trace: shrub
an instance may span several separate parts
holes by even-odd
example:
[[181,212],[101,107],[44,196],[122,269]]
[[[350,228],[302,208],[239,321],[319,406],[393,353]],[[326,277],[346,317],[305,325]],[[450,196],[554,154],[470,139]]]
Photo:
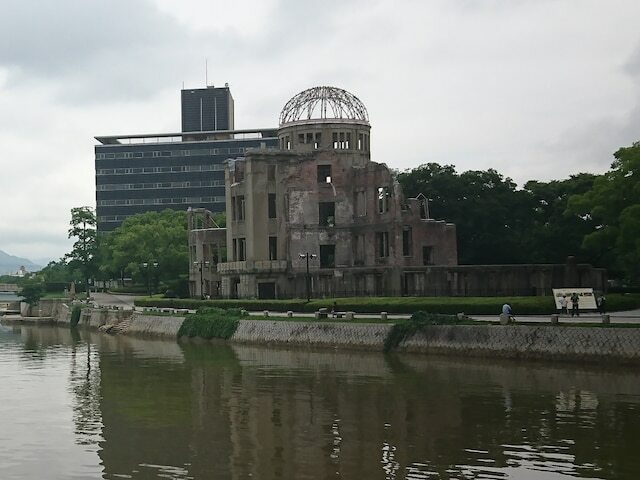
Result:
[[186,336],[189,337],[199,337],[205,339],[217,338],[228,339],[235,333],[240,319],[247,316],[238,309],[225,309],[212,307],[214,308],[201,308],[195,314],[187,316],[181,326],[178,332],[178,337]]
[[413,313],[410,319],[394,324],[388,334],[384,344],[384,352],[388,352],[396,347],[404,340],[410,338],[418,332],[422,330],[429,325],[452,325],[473,323],[465,317],[459,318],[455,315],[450,315],[434,314],[422,311]]
[[[553,296],[532,296],[530,297],[367,297],[318,299],[308,302],[304,299],[270,300],[244,299],[221,299],[201,300],[197,299],[151,298],[136,299],[135,304],[139,306],[166,308],[182,308],[197,309],[201,307],[242,308],[252,311],[270,310],[276,312],[285,312],[291,310],[297,312],[313,312],[323,307],[331,309],[335,300],[339,311],[353,311],[357,313],[377,313],[384,311],[391,313],[406,313],[411,314],[418,311],[443,314],[456,314],[460,312],[473,315],[500,315],[503,303],[509,303],[514,310],[515,315],[547,315],[556,312]],[[626,310],[640,307],[640,295],[629,295],[613,294],[607,296],[607,310]]]
[[74,305],[72,309],[70,323],[70,327],[72,328],[76,327],[79,322],[81,314],[82,309],[79,305]]

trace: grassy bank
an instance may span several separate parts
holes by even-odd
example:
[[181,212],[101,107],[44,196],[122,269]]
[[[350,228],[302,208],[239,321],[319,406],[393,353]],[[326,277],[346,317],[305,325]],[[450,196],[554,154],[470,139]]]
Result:
[[178,337],[196,337],[206,339],[218,338],[221,339],[228,339],[233,335],[237,328],[240,319],[247,318],[247,315],[242,313],[239,309],[201,308],[195,314],[187,315],[178,332]]
[[[422,311],[430,313],[453,314],[463,312],[469,315],[498,315],[504,303],[509,303],[518,315],[545,315],[557,312],[552,297],[530,297],[362,297],[313,300],[307,303],[305,299],[279,300],[225,299],[211,300],[153,298],[144,298],[136,299],[135,304],[142,307],[179,308],[197,309],[203,307],[232,308],[241,308],[252,311],[267,310],[277,312],[313,312],[321,308],[329,308],[336,302],[339,311],[353,311],[357,313],[377,313],[384,311],[391,313],[404,313],[411,314],[417,311]],[[607,296],[607,308],[610,312],[640,308],[640,294],[612,294]]]

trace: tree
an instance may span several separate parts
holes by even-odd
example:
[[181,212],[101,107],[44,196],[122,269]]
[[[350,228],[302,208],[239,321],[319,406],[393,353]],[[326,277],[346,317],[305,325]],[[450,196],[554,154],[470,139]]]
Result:
[[592,188],[596,175],[584,173],[580,173],[565,180],[554,180],[549,182],[529,181],[525,184],[524,189],[530,195],[532,200],[530,216],[531,223],[525,236],[526,251],[528,252],[528,261],[532,263],[563,263],[570,254],[585,262],[593,262],[594,258],[582,248],[582,239],[593,227],[593,222],[584,220],[577,215],[568,214],[566,210],[569,199],[572,195],[583,194]]
[[589,231],[583,238],[583,248],[592,254],[599,264],[623,275],[632,283],[639,283],[640,277],[640,142],[636,142],[632,146],[620,148],[614,155],[614,160],[610,171],[594,180],[593,188],[584,193],[570,197],[566,214],[576,216],[589,225]]
[[[165,210],[161,212],[148,212],[129,217],[117,228],[106,237],[104,246],[105,254],[105,261],[102,267],[105,272],[120,274],[125,271],[130,273],[134,278],[143,283],[148,281],[150,276],[155,280],[173,280],[188,273],[189,260],[187,220],[186,213],[170,210]],[[142,266],[146,263],[147,267]]]
[[96,226],[96,217],[94,211],[91,207],[83,206],[85,207],[76,207],[71,209],[71,215],[70,228],[68,232],[68,238],[78,238],[73,245],[72,251],[66,256],[69,261],[69,265],[80,270],[88,293],[89,278],[94,277],[97,270],[96,254],[98,248]]
[[44,294],[44,287],[42,283],[36,279],[29,279],[23,284],[22,288],[17,294],[24,299],[22,300],[31,306],[33,306],[37,304]]
[[458,175],[453,166],[449,165],[442,166],[436,163],[429,163],[397,175],[406,196],[414,197],[423,192],[429,200],[429,210],[432,218],[448,220],[456,224],[457,230],[459,262],[465,264],[521,263],[527,261],[527,253],[523,247],[523,234],[529,221],[531,199],[527,193],[516,189],[515,183],[492,169],[485,171],[468,171]]

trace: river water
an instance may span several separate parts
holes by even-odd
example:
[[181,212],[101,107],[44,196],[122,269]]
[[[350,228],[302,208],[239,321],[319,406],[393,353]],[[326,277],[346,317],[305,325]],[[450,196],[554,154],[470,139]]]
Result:
[[640,383],[635,368],[609,369],[545,363],[498,362],[423,356],[386,356],[374,353],[292,350],[223,344],[181,344],[165,341],[151,341],[57,328],[0,326],[0,479],[155,479],[500,479],[509,478],[526,480],[584,478],[637,479],[640,471]]

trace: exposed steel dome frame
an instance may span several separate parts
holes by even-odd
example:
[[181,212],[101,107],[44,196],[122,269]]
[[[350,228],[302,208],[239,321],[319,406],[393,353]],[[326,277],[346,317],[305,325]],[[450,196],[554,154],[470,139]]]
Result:
[[345,119],[365,122],[369,121],[367,109],[357,97],[343,89],[327,86],[319,86],[302,91],[290,99],[283,108],[280,114],[279,122],[280,126],[299,121],[319,119]]

